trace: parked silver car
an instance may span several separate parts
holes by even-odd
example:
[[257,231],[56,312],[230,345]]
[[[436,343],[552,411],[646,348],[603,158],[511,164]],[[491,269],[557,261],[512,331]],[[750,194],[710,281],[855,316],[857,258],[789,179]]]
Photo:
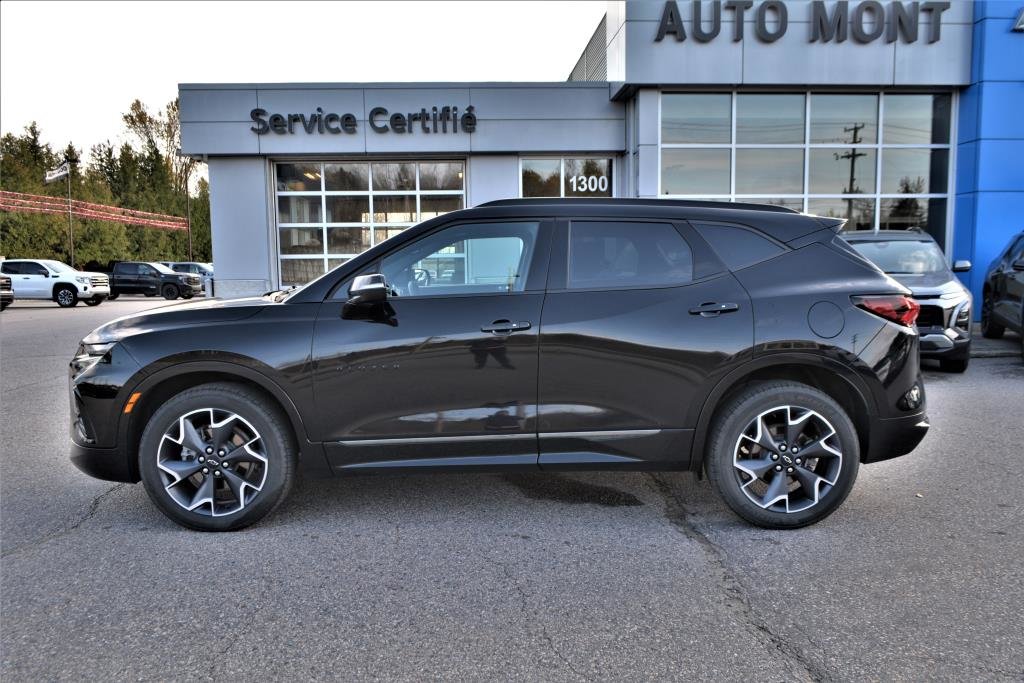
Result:
[[951,270],[942,251],[930,235],[919,230],[892,230],[873,232],[844,232],[843,237],[862,255],[912,291],[913,298],[921,307],[916,323],[920,338],[920,354],[922,358],[934,358],[939,360],[941,369],[951,372],[965,372],[970,359],[972,297],[968,289],[964,287],[954,273],[969,271],[972,264],[967,260],[956,261]]

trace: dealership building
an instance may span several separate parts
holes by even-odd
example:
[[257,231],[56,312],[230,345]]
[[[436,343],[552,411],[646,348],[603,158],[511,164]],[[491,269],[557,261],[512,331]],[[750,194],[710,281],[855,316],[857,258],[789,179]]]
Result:
[[1024,2],[805,2],[774,0],[680,0],[676,2],[613,2],[565,83],[305,83],[180,85],[182,152],[208,162],[217,296],[238,296],[305,282],[419,221],[486,201],[517,197],[652,197],[764,202],[848,220],[847,230],[922,228],[934,237],[952,259],[970,259],[976,267],[963,277],[978,297],[984,268],[1015,232],[1024,229],[1024,133],[1018,117],[1024,109]]

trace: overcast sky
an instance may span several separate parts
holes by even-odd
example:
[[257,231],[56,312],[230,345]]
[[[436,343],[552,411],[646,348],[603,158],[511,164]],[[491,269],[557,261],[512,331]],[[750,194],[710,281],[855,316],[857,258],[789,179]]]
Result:
[[86,152],[98,141],[122,139],[120,117],[135,97],[157,108],[176,97],[178,83],[209,82],[522,81],[564,81],[604,13],[606,2],[169,2],[28,2],[4,0],[0,5],[0,129],[18,134],[31,120],[37,120],[46,141],[61,149],[69,140]]

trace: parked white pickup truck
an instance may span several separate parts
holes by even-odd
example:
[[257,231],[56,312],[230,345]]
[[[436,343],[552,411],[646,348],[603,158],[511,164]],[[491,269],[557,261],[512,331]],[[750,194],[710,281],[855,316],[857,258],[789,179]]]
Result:
[[110,294],[108,275],[101,273],[79,271],[64,263],[58,261],[42,259],[8,259],[0,262],[0,272],[10,276],[15,296],[17,300],[32,299],[51,300],[66,308],[73,307],[81,300],[91,306],[100,305]]

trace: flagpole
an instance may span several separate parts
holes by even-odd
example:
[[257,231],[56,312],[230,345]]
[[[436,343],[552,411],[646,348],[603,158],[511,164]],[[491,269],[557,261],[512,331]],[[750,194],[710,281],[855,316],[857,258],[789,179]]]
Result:
[[71,177],[71,167],[69,162],[67,178],[68,213],[68,222],[71,266],[74,267],[75,263],[74,254],[73,231],[72,220],[71,187],[70,179]]

